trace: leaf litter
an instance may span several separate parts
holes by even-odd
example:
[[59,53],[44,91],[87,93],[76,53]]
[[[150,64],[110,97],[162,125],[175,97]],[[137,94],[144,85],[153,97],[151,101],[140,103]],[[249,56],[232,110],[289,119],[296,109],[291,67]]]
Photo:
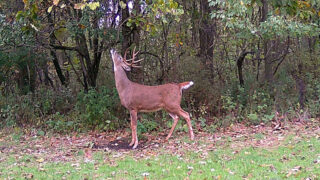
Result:
[[[7,155],[12,154],[19,157],[27,155],[35,158],[36,163],[55,162],[72,162],[75,167],[79,161],[94,162],[93,152],[105,152],[105,161],[111,165],[116,166],[115,159],[122,158],[128,154],[135,159],[146,159],[164,154],[170,154],[176,156],[180,159],[183,160],[187,152],[195,152],[204,160],[210,151],[214,151],[219,147],[230,147],[236,155],[242,148],[253,147],[260,147],[270,149],[275,148],[284,143],[285,137],[291,135],[295,135],[294,141],[298,142],[303,137],[310,137],[315,136],[320,139],[320,126],[310,123],[300,123],[295,122],[273,126],[268,126],[264,124],[249,127],[242,124],[237,124],[227,128],[221,129],[213,134],[201,131],[197,132],[195,141],[190,141],[186,132],[175,132],[170,141],[164,141],[166,133],[159,133],[162,135],[154,136],[154,133],[149,134],[147,133],[143,134],[144,138],[140,141],[137,149],[133,150],[128,145],[131,139],[131,133],[125,131],[105,132],[75,133],[68,135],[57,134],[44,136],[37,136],[37,131],[31,131],[22,135],[18,143],[15,143],[10,133],[0,132],[0,153],[5,156],[0,156],[0,160],[4,161]],[[286,161],[288,157],[282,157],[281,161]],[[313,162],[319,164],[320,158]],[[232,157],[224,156],[227,160]],[[205,160],[198,163],[205,164]],[[271,164],[269,168],[273,169]],[[249,155],[249,152],[244,153]],[[84,158],[79,158],[79,155]]]

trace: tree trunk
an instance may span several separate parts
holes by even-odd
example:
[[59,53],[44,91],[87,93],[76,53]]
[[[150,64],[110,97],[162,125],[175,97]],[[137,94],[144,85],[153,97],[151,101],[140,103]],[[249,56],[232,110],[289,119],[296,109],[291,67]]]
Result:
[[251,54],[254,52],[242,52],[238,59],[237,60],[238,74],[239,78],[239,82],[242,87],[243,87],[244,83],[242,67],[243,67],[243,63],[247,54]]
[[200,47],[200,56],[204,57],[211,60],[211,59],[213,56],[213,45],[215,29],[215,25],[213,21],[211,20],[209,16],[211,12],[210,5],[209,7],[209,2],[206,0],[201,0],[200,3],[201,20],[200,25],[199,33]]
[[131,31],[130,27],[127,26],[127,23],[126,23],[130,15],[129,12],[128,1],[126,0],[122,1],[126,4],[126,8],[122,9],[121,16],[122,32],[123,39],[122,44],[122,53],[123,55],[129,46],[130,48],[130,41]]
[[[135,24],[133,24],[132,35],[132,41],[135,47],[139,50],[140,48],[140,28]],[[143,71],[140,69],[133,69],[132,73],[134,81],[136,82],[143,83]],[[141,11],[140,5],[139,2],[141,1],[134,1],[134,6],[133,8],[135,12],[135,14],[134,14],[136,17],[140,15]],[[137,59],[139,59],[139,53],[137,56]]]
[[198,25],[197,23],[198,19],[197,15],[198,9],[197,5],[197,1],[193,1],[192,4],[192,8],[193,8],[191,20],[192,26],[191,34],[192,36],[191,41],[192,39],[191,43],[193,47],[197,47],[198,38],[197,34],[198,36],[197,32],[201,30],[198,29]]
[[[66,79],[62,72],[59,62],[57,57],[56,50],[51,48],[50,51],[50,55],[52,56],[52,60],[57,74],[62,85],[66,85]],[[51,44],[55,44],[56,41],[54,33],[54,24],[53,19],[51,13],[48,13],[48,21],[50,28],[52,32],[50,33],[49,42]]]
[[[93,62],[91,67],[89,67],[93,70],[91,70],[92,74],[91,75],[92,87],[95,87],[96,85],[96,80],[98,75],[101,58],[103,50],[104,45],[103,41],[99,43],[99,38],[97,33],[94,33],[92,41],[93,47]],[[94,17],[93,27],[94,29],[98,29],[99,27],[98,28],[99,21],[98,17]]]
[[[273,80],[272,60],[271,56],[270,41],[266,39],[264,39],[264,58],[265,64],[264,77],[267,82],[267,83],[271,83]],[[263,5],[262,8],[261,21],[259,22],[264,22],[267,20],[268,10],[268,0],[263,0],[261,1]]]
[[216,29],[216,27],[215,20],[211,20],[210,15],[212,9],[210,8],[209,3],[207,0],[201,0],[200,3],[200,8],[201,20],[199,30],[199,37],[200,49],[199,54],[201,58],[203,64],[209,69],[210,73],[210,79],[213,84],[214,74],[214,69],[212,59],[213,61],[213,45]]

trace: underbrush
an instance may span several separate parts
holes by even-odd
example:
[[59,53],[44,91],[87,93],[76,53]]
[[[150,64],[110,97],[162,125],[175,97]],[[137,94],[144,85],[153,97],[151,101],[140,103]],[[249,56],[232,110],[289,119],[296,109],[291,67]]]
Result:
[[[243,123],[249,125],[256,125],[262,123],[267,124],[274,120],[279,121],[289,121],[297,119],[304,121],[312,120],[320,116],[320,82],[317,81],[312,73],[307,76],[305,80],[306,86],[304,97],[304,108],[301,107],[299,96],[299,92],[294,84],[294,79],[288,77],[286,72],[280,71],[277,82],[269,86],[256,83],[254,78],[248,74],[244,86],[238,85],[237,79],[231,79],[225,84],[221,84],[221,87],[213,86],[205,80],[194,79],[203,83],[195,83],[194,87],[184,93],[181,105],[183,109],[190,113],[191,120],[195,131],[199,130],[214,133],[218,128],[227,127],[236,123]],[[37,91],[31,92],[25,95],[21,95],[17,92],[4,95],[0,95],[0,128],[22,126],[28,125],[40,129],[61,133],[66,133],[74,131],[80,132],[89,130],[110,131],[130,127],[130,116],[126,109],[121,105],[116,89],[112,87],[101,86],[98,90],[91,89],[87,92],[81,91],[75,94],[71,89],[65,88],[56,91],[46,87],[40,87]],[[163,131],[163,129],[170,129],[172,125],[172,118],[164,111],[153,113],[139,113],[138,133],[140,137],[144,132]],[[183,118],[180,118],[176,131],[189,131]],[[204,74],[197,74],[199,79],[206,75],[204,71]]]
[[127,115],[125,111],[120,106],[117,93],[115,89],[109,89],[101,86],[100,91],[98,91],[91,89],[86,93],[81,91],[76,96],[68,89],[64,89],[60,91],[55,91],[48,89],[40,88],[39,91],[20,96],[18,93],[14,93],[7,96],[0,96],[0,128],[22,126],[28,126],[60,133],[66,133],[74,131],[83,131],[95,129],[98,130],[116,130],[116,129],[127,126],[127,118],[119,119]]

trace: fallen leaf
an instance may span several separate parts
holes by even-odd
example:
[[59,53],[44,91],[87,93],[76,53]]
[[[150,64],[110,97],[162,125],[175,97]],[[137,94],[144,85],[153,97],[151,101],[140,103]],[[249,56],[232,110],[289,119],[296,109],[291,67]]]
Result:
[[293,168],[287,173],[286,178],[287,176],[287,178],[291,176],[292,175],[296,175],[300,173],[302,169],[302,167],[301,166],[297,166]]
[[40,168],[38,169],[40,172],[44,172],[46,170],[44,168]]
[[92,150],[88,148],[86,149],[85,150],[85,157],[89,159],[92,159]]
[[84,9],[85,5],[84,3],[78,3],[74,5],[74,9]]
[[47,11],[49,14],[52,10],[53,6],[50,6]]
[[42,158],[35,160],[40,163],[44,162],[44,159]]
[[60,0],[53,0],[53,4],[57,6]]

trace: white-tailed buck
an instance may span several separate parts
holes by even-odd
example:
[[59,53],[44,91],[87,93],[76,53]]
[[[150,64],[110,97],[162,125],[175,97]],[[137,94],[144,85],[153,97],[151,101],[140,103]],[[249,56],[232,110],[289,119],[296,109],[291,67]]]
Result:
[[168,112],[174,121],[171,129],[166,139],[167,141],[172,134],[176,126],[180,116],[186,120],[189,130],[191,140],[193,140],[194,136],[191,123],[189,114],[180,107],[181,100],[182,94],[182,90],[188,88],[193,85],[192,81],[180,83],[179,84],[173,83],[166,84],[157,86],[148,86],[140,84],[133,82],[128,79],[125,71],[130,71],[132,67],[140,67],[135,64],[143,59],[135,61],[135,57],[138,53],[133,52],[132,59],[128,60],[126,58],[126,52],[123,58],[120,54],[118,54],[115,49],[111,49],[112,61],[113,59],[115,78],[116,86],[120,99],[122,105],[130,111],[131,123],[132,136],[132,140],[129,146],[133,146],[133,150],[138,146],[137,127],[137,112],[152,112],[157,111],[163,109]]

